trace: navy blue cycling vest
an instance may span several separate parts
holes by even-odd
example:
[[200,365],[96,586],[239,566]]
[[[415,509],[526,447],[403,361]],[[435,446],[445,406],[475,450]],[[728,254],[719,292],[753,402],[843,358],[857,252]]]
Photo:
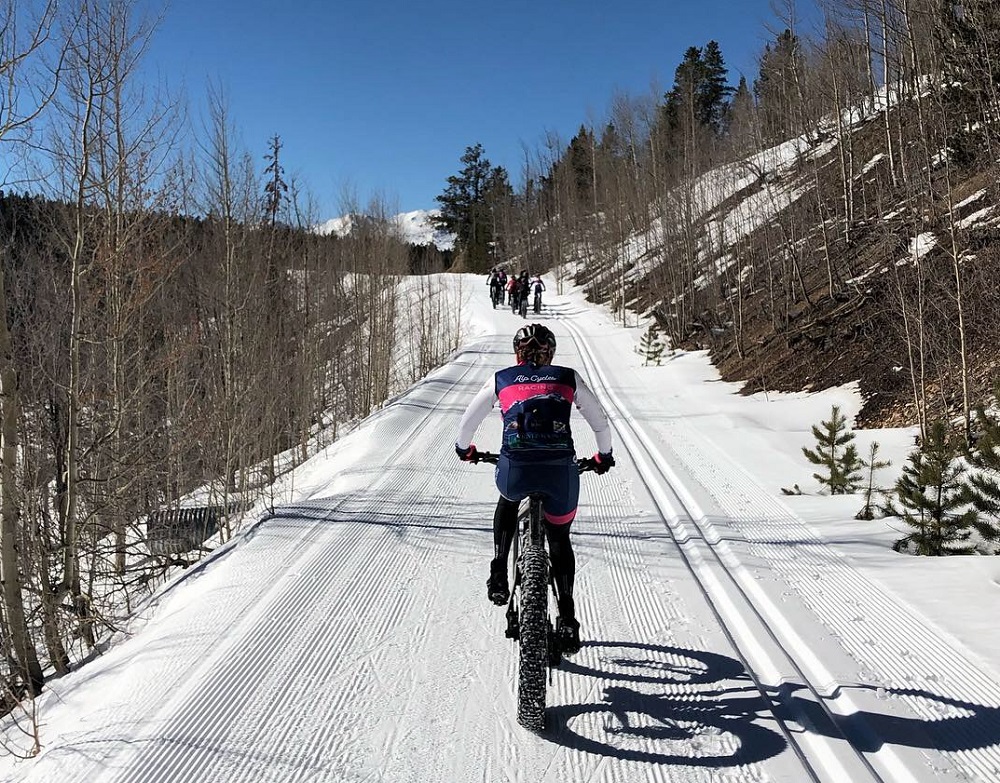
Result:
[[570,426],[570,419],[576,388],[576,374],[573,369],[559,366],[538,366],[526,363],[500,370],[495,376],[496,390],[503,417],[503,430],[501,454],[523,460],[555,459],[574,455],[574,448]]

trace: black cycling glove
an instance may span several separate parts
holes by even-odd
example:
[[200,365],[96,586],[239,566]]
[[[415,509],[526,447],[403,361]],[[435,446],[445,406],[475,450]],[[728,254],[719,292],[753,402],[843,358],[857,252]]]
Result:
[[604,453],[598,453],[594,455],[594,466],[593,471],[600,475],[607,472],[615,465],[615,461],[611,451]]
[[466,462],[478,462],[478,458],[479,456],[476,448],[474,444],[470,444],[467,449],[463,449],[456,444],[455,450],[459,459]]

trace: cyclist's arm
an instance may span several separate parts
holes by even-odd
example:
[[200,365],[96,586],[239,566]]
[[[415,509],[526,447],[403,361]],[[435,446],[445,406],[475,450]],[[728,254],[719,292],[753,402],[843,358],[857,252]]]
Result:
[[498,398],[496,394],[496,380],[491,377],[475,396],[464,413],[459,426],[459,432],[456,442],[456,446],[464,450],[468,448],[479,425],[492,409]]
[[603,408],[580,374],[576,371],[576,386],[575,403],[589,425],[594,432],[599,453],[609,453],[612,448],[611,430],[607,416]]

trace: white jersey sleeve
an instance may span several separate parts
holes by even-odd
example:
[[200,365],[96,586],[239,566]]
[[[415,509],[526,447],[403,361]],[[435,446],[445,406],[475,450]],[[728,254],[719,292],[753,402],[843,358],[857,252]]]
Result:
[[595,434],[598,449],[599,453],[609,453],[612,449],[612,441],[610,425],[604,409],[579,372],[574,371],[576,375],[576,387],[575,404]]
[[495,377],[491,377],[483,386],[470,403],[463,416],[460,423],[458,436],[456,440],[456,446],[464,451],[469,447],[476,430],[485,417],[489,414],[498,400],[496,393],[496,382]]

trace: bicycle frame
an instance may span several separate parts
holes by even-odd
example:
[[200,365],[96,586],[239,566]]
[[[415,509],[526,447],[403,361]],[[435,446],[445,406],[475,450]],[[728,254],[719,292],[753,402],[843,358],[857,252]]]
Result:
[[[527,505],[518,515],[518,530],[512,543],[512,558],[514,565],[514,580],[506,615],[507,619],[507,629],[505,634],[508,638],[519,639],[518,613],[515,598],[522,584],[522,573],[520,553],[521,549],[520,544],[524,542],[524,549],[536,547],[545,553],[546,562],[549,566],[546,539],[543,524],[542,504],[544,496],[539,493],[535,493],[529,496]],[[546,581],[551,587],[558,607],[559,594],[550,576]],[[558,665],[557,659],[549,665]]]
[[[517,698],[517,719],[520,724],[531,731],[538,732],[544,730],[546,680],[549,668],[559,665],[561,655],[555,640],[555,632],[549,614],[548,595],[550,584],[558,606],[558,596],[555,585],[552,581],[549,557],[545,544],[542,503],[544,495],[533,492],[528,499],[527,510],[519,513],[520,530],[513,540],[515,575],[506,614],[507,622],[506,637],[518,640],[519,656]],[[476,454],[476,460],[496,464],[500,456],[488,452]],[[595,468],[594,460],[577,460],[578,468],[581,472]]]

